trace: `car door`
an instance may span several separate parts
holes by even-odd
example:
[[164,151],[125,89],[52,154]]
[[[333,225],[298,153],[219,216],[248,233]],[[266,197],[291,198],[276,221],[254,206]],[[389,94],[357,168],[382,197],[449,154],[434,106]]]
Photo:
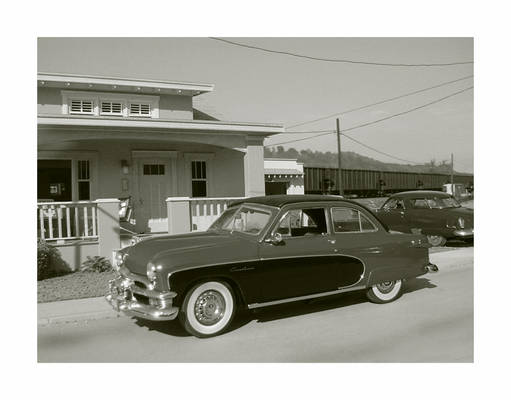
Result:
[[336,278],[338,265],[334,250],[335,241],[329,231],[327,220],[327,211],[325,207],[308,207],[293,208],[283,213],[270,234],[279,233],[282,237],[282,241],[276,245],[264,241],[260,243],[258,270],[258,279],[261,288],[260,297],[260,302],[267,302],[296,297],[333,290],[337,288]]
[[365,211],[354,206],[346,205],[347,206],[331,207],[331,213],[332,229],[334,234],[335,242],[335,251],[342,259],[342,267],[339,271],[339,275],[338,280],[340,288],[352,286],[359,282],[363,277],[367,270],[372,270],[373,266],[381,265],[384,257],[387,261],[397,255],[395,243],[387,239],[391,236],[379,230],[372,216]]
[[399,198],[391,198],[384,204],[382,208],[378,210],[378,217],[387,225],[389,229],[402,232],[409,232],[408,221],[407,223],[406,215],[407,211],[405,207],[405,203],[403,199]]
[[408,198],[407,206],[406,220],[410,229],[420,229],[422,233],[428,234],[435,231],[439,228],[439,217],[438,209],[432,209],[430,202],[435,200],[424,197]]

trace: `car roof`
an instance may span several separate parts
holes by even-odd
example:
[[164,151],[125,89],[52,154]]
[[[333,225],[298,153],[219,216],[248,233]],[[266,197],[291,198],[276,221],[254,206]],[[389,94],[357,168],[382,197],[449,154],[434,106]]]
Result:
[[400,197],[403,198],[414,198],[418,196],[434,196],[451,197],[450,194],[441,191],[423,190],[418,190],[414,191],[409,191],[396,193],[390,196],[390,198]]
[[293,204],[311,202],[340,201],[355,204],[360,206],[360,204],[349,200],[347,200],[340,196],[328,195],[270,195],[266,196],[258,196],[234,201],[229,205],[232,206],[247,203],[259,204],[277,207],[282,207],[286,205]]

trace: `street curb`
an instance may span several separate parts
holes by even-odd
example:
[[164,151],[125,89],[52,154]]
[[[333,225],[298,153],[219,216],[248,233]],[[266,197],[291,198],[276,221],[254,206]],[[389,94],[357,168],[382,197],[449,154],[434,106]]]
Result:
[[38,326],[45,326],[53,324],[65,323],[92,320],[106,319],[117,318],[121,316],[121,315],[112,310],[107,310],[109,311],[92,312],[70,315],[66,315],[43,318],[38,318]]

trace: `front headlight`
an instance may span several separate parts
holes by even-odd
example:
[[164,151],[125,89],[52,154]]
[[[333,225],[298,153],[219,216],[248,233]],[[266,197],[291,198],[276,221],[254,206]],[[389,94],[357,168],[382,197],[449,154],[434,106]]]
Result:
[[461,229],[464,229],[465,225],[465,222],[464,218],[460,217],[458,219],[458,224]]

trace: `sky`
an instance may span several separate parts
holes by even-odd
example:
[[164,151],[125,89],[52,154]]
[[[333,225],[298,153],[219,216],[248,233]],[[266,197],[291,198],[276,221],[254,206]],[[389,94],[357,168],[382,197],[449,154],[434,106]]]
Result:
[[[335,129],[335,117],[294,128],[287,127],[457,79],[473,75],[473,64],[433,67],[396,67],[324,62],[261,51],[232,45],[206,38],[38,38],[38,71],[146,79],[212,83],[216,86],[213,92],[195,97],[195,107],[220,119],[230,121],[282,123],[287,129],[304,132]],[[348,135],[369,146],[398,158],[420,163],[447,160],[454,154],[454,166],[457,171],[474,172],[473,90],[469,90],[438,103],[376,124],[349,131]],[[386,63],[424,64],[469,61],[474,59],[472,38],[227,38],[232,41],[269,49],[322,58],[346,59]],[[473,86],[473,77],[428,91],[340,116],[342,130],[412,109]],[[336,138],[333,134],[282,145],[288,148],[336,151]],[[342,151],[352,151],[386,162],[404,163],[343,138]],[[265,141],[265,146],[310,136],[317,133],[275,135]]]

